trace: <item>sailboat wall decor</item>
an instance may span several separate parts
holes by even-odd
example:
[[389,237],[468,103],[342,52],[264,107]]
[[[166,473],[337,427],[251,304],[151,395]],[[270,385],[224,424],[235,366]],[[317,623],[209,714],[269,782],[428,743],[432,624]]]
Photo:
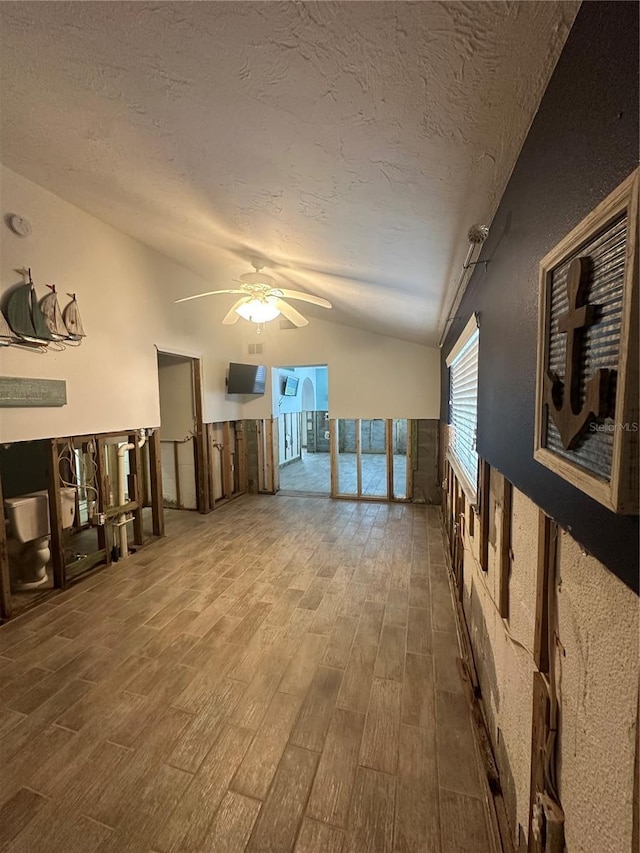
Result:
[[45,285],[51,290],[40,301],[40,308],[45,319],[45,322],[54,340],[63,340],[70,337],[69,330],[64,322],[62,312],[59,305],[55,285]]
[[38,301],[30,269],[18,270],[27,280],[13,288],[7,297],[3,311],[0,311],[0,347],[13,345],[38,349],[45,352],[49,348],[60,351],[66,343],[78,345],[86,335],[80,316],[76,295],[70,293],[71,300],[61,312],[55,285],[46,285],[51,291]]
[[65,308],[63,314],[64,323],[68,331],[69,339],[73,341],[79,341],[86,336],[82,323],[77,302],[76,294],[66,294],[71,297],[71,301]]

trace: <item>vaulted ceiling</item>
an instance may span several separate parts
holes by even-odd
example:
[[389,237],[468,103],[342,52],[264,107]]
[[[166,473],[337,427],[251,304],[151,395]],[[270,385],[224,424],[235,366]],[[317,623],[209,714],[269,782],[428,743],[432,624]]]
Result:
[[[468,245],[466,235],[471,224],[490,222],[578,7],[579,2],[250,2],[16,2],[0,4],[1,101],[0,156],[2,163],[201,274],[213,288],[226,288],[258,258],[283,287],[305,290],[333,301],[331,315],[316,308],[317,316],[422,343],[437,342]],[[175,298],[189,294],[177,281]]]

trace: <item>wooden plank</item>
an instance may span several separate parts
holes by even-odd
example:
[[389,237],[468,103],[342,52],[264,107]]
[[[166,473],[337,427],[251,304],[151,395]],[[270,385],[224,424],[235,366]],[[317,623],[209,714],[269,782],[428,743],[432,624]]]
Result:
[[484,460],[480,460],[480,552],[479,556],[481,569],[487,573],[489,564],[488,556],[489,552],[490,501],[490,485],[491,469],[489,464]]
[[179,467],[179,444],[177,441],[173,441],[173,457],[176,493],[176,508],[182,508]]
[[59,460],[58,439],[50,439],[48,451],[47,481],[51,535],[50,547],[53,570],[53,579],[54,587],[62,589],[66,587],[62,516],[60,489],[60,480],[58,468]]
[[259,493],[266,491],[265,462],[265,452],[264,443],[265,439],[264,420],[259,418],[256,422],[256,436],[258,459],[258,480],[257,489]]
[[369,643],[361,644],[354,641],[349,661],[346,668],[340,693],[338,699],[338,706],[365,713],[368,707],[378,646]]
[[240,493],[246,493],[248,488],[247,481],[248,476],[247,471],[247,452],[244,427],[243,421],[239,420],[235,421],[236,441],[236,450],[235,463],[238,467],[238,487]]
[[4,848],[32,820],[47,801],[45,797],[26,788],[21,788],[0,807],[0,847]]
[[309,750],[320,752],[323,747],[340,688],[343,675],[342,671],[326,667],[319,666],[307,693],[290,740],[291,743]]
[[434,666],[432,657],[408,652],[406,656],[406,663],[403,681],[402,712],[402,723],[417,727],[435,729],[436,724],[435,707],[435,687]]
[[261,808],[261,803],[257,800],[248,798],[229,790],[224,798],[209,829],[203,838],[201,849],[215,851],[215,853],[237,853],[244,850],[248,841]]
[[215,509],[216,504],[215,489],[214,454],[218,452],[213,446],[213,429],[214,425],[211,423],[204,424],[204,431],[207,448],[207,458],[208,462],[207,469],[207,484],[209,497],[209,501],[211,509]]
[[329,419],[330,445],[330,470],[331,492],[331,497],[336,497],[339,492],[338,469],[338,455],[337,432],[337,424],[336,419]]
[[433,651],[432,636],[432,627],[431,612],[429,608],[416,608],[410,607],[408,613],[407,651],[420,654],[428,654]]
[[359,767],[354,788],[349,824],[350,830],[345,848],[351,853],[393,853],[394,806],[396,795],[396,777],[364,767]]
[[231,468],[232,463],[231,458],[231,430],[229,421],[223,422],[223,444],[222,459],[223,491],[223,496],[227,498],[231,497],[233,490],[233,480]]
[[440,789],[441,818],[443,849],[449,851],[477,851],[490,849],[485,816],[485,809],[480,799],[444,789]]
[[[438,779],[435,742],[435,729],[425,730],[403,725],[401,729],[398,774],[398,792],[396,800],[395,840],[394,849],[398,853],[413,853],[419,851],[440,851],[440,832]],[[483,850],[483,847],[470,845],[467,850]],[[447,847],[446,850],[456,850],[464,848]]]
[[152,514],[152,527],[154,535],[163,537],[165,534],[164,515],[162,485],[161,450],[160,431],[156,427],[149,441],[150,473],[150,483]]
[[365,766],[391,774],[395,774],[397,766],[401,708],[402,686],[399,682],[374,678],[370,701],[360,755],[360,763]]
[[356,457],[357,485],[357,493],[358,497],[362,497],[362,456],[361,433],[361,419],[356,419],[354,423],[355,433]]
[[[7,546],[6,529],[4,513],[0,511],[0,619],[9,619],[12,613],[12,605]],[[2,483],[0,478],[0,507],[3,507]]]
[[271,443],[268,449],[271,466],[272,488],[273,495],[278,492],[280,487],[279,480],[279,467],[277,463],[279,452],[279,422],[277,417],[271,420]]
[[365,719],[364,715],[344,709],[336,709],[331,722],[307,808],[307,815],[338,827],[346,828],[352,791],[358,765],[358,760]]
[[291,731],[295,723],[302,699],[302,697],[276,693],[273,698],[261,725],[230,786],[233,790],[249,796],[264,800],[266,796],[283,754]]
[[476,797],[482,795],[476,750],[468,702],[464,692],[451,693],[439,688],[436,692],[436,713],[437,725],[436,729],[437,755],[440,786]]
[[285,751],[267,798],[264,804],[247,848],[248,853],[289,853],[293,848],[316,769],[318,757],[315,753],[289,745]]
[[535,619],[534,640],[534,660],[539,671],[545,674],[549,672],[549,624],[548,601],[548,589],[551,577],[555,577],[557,524],[540,509],[538,527],[538,552]]
[[[406,500],[409,501],[413,500],[414,494],[414,436],[417,435],[417,426],[416,421],[412,419],[407,419],[407,443],[406,466]],[[438,481],[441,482],[442,478]]]
[[386,419],[385,428],[387,471],[387,475],[386,479],[387,485],[387,499],[391,500],[395,497],[394,492],[394,470],[393,447],[393,419]]
[[544,792],[545,786],[544,778],[545,754],[550,721],[550,705],[548,692],[543,675],[539,672],[534,672],[533,677],[532,733],[531,748],[530,798],[528,834],[528,853],[544,853],[544,848],[541,840],[536,840],[532,830],[533,810],[536,800],[537,794]]
[[192,358],[192,372],[194,407],[195,425],[195,453],[197,496],[197,509],[202,515],[211,511],[210,497],[207,485],[207,476],[209,465],[208,447],[205,436],[203,409],[203,391],[202,360],[198,358]]
[[[95,484],[98,492],[97,501],[97,511],[100,513],[106,513],[109,501],[106,479],[106,475],[105,456],[106,450],[103,436],[99,435],[95,437],[95,459],[96,469]],[[112,546],[111,537],[111,525],[100,525],[97,529],[98,547],[105,550],[105,562],[107,566],[111,566],[111,550]]]
[[402,681],[404,672],[404,661],[407,633],[405,628],[395,625],[383,625],[374,672],[374,677]]
[[142,503],[142,494],[141,483],[142,479],[141,450],[138,446],[139,435],[135,433],[128,436],[129,443],[133,444],[133,448],[129,452],[130,471],[129,478],[129,494],[130,500],[135,501],[137,505],[133,512],[133,538],[134,544],[141,547],[144,543]]
[[294,853],[343,853],[345,836],[343,832],[335,828],[305,817],[299,836]]
[[501,512],[501,533],[499,563],[499,579],[498,602],[500,615],[505,619],[509,619],[509,582],[511,571],[512,531],[512,512],[513,490],[512,484],[504,477],[502,477]]

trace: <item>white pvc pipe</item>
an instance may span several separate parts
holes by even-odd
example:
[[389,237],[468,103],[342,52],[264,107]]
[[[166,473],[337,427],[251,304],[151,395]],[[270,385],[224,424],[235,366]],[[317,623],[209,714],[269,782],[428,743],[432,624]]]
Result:
[[[137,446],[132,443],[125,443],[118,446],[117,455],[118,464],[117,469],[118,493],[117,498],[118,502],[118,506],[123,506],[125,502],[125,468],[124,457],[125,453]],[[118,518],[120,560],[128,557],[127,519],[125,513],[121,513]],[[139,432],[140,437],[137,443],[138,448],[142,448],[146,441],[146,430],[142,429]]]

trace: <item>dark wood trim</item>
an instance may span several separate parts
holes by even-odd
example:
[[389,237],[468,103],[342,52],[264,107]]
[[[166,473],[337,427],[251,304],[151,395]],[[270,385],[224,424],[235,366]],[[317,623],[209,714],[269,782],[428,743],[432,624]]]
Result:
[[[12,603],[10,585],[10,579],[8,558],[6,530],[4,513],[0,511],[0,619],[9,619],[12,613]],[[3,505],[2,484],[0,480],[0,507],[4,506]]]
[[[95,441],[96,454],[95,459],[97,471],[96,472],[96,486],[98,493],[98,512],[106,514],[108,507],[108,493],[106,481],[106,473],[105,458],[106,448],[103,436],[96,436]],[[98,526],[97,530],[98,542],[99,548],[105,550],[107,566],[111,565],[111,546],[110,528],[107,524]]]
[[165,535],[164,515],[162,485],[161,451],[160,432],[156,427],[149,441],[150,477],[150,486],[152,510],[152,516],[153,534],[161,537]]
[[271,467],[271,490],[274,495],[279,491],[279,467],[276,463],[278,458],[279,448],[279,418],[270,418],[269,425],[271,442],[267,449],[268,457],[268,463]]
[[[181,497],[179,467],[179,444],[177,441],[173,441],[173,456],[176,492],[176,508],[182,508]],[[194,473],[197,466],[197,458],[195,454],[195,444],[194,446]]]
[[203,410],[203,390],[202,361],[198,358],[192,358],[192,365],[194,411],[196,424],[195,437],[197,504],[198,511],[203,514],[210,512],[212,508],[207,483],[207,476],[209,456],[205,434]]
[[129,463],[130,471],[128,479],[129,496],[130,500],[135,502],[137,505],[133,512],[133,541],[136,546],[142,547],[144,543],[143,520],[142,508],[141,487],[142,472],[141,463],[141,450],[138,446],[139,434],[133,434],[129,436],[129,443],[133,444],[133,448],[129,450]]
[[238,481],[240,493],[246,493],[248,488],[247,479],[247,449],[246,445],[244,425],[243,421],[239,420],[235,422],[236,448],[236,465],[238,465]]
[[536,598],[534,644],[534,660],[539,671],[544,674],[549,674],[549,628],[548,591],[550,575],[555,576],[557,526],[553,520],[540,509],[538,528],[538,552]]
[[66,585],[61,503],[60,488],[58,443],[58,439],[50,439],[49,444],[47,477],[48,489],[51,538],[50,546],[53,571],[54,588],[64,589]]
[[480,460],[480,506],[479,510],[480,518],[480,566],[484,572],[488,572],[489,562],[488,558],[489,550],[490,507],[491,500],[490,495],[491,466],[484,460]]
[[229,421],[225,421],[222,426],[223,434],[222,468],[223,488],[223,497],[228,498],[233,494],[233,478],[231,468],[232,463],[231,458],[231,442],[232,442],[230,425]]
[[386,419],[385,427],[386,441],[387,476],[387,499],[390,500],[394,497],[394,472],[393,449],[393,419]]
[[501,533],[499,575],[499,599],[498,603],[500,615],[505,619],[509,619],[509,584],[511,572],[512,544],[512,514],[513,488],[511,483],[506,478],[502,476],[501,517]]

